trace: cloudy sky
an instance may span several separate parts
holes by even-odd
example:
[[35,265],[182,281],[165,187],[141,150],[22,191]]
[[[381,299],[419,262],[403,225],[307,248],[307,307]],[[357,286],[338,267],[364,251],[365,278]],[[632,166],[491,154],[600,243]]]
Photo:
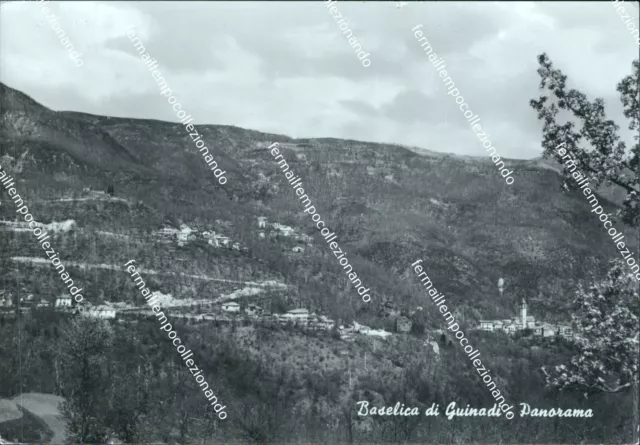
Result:
[[[335,4],[372,62],[364,68],[323,2],[48,2],[84,64],[77,68],[37,2],[2,2],[0,17],[0,82],[21,90],[49,108],[115,116],[178,121],[125,32],[133,26],[183,107],[198,124],[223,124],[298,137],[330,137],[403,144],[444,152],[482,156],[487,155],[414,36],[410,28],[423,23],[423,31],[437,55],[444,58],[448,72],[502,156],[523,159],[539,156],[541,127],[528,100],[538,96],[537,54],[547,52],[555,66],[569,76],[569,86],[585,92],[589,98],[604,97],[610,117],[620,123],[627,141],[632,141],[615,86],[631,69],[631,61],[638,57],[639,46],[610,2],[422,2],[396,7],[396,2],[339,2]],[[627,2],[625,7],[638,27],[638,7]]]

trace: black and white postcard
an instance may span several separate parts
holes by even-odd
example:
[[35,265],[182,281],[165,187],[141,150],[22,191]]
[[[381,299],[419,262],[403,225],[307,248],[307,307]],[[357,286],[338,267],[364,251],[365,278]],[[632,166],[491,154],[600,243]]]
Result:
[[384,1],[17,1],[0,1],[0,444],[621,444],[639,444],[640,218],[640,30],[638,2],[620,0],[588,2]]

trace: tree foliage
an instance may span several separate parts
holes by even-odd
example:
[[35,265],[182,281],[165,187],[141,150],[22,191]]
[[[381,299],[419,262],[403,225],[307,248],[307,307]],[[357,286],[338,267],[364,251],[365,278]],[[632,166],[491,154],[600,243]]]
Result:
[[[623,107],[623,115],[630,120],[628,129],[638,131],[634,136],[636,143],[628,149],[618,134],[619,126],[605,116],[603,98],[597,98],[591,103],[583,93],[573,89],[567,90],[567,78],[560,70],[554,69],[551,61],[545,53],[538,56],[540,66],[538,73],[542,79],[539,87],[555,97],[554,104],[544,94],[537,100],[531,100],[530,104],[538,113],[538,118],[543,121],[543,157],[553,157],[563,165],[563,189],[574,190],[578,187],[555,147],[563,143],[579,169],[588,175],[593,188],[615,184],[626,191],[622,209],[617,212],[623,223],[633,227],[640,227],[640,60],[633,61],[631,74],[618,83],[617,87]],[[633,399],[633,408],[637,410],[638,387],[639,317],[638,284],[632,275],[624,271],[624,262],[615,259],[605,279],[591,284],[586,291],[580,285],[574,300],[574,321],[577,326],[577,352],[572,358],[569,365],[558,365],[550,373],[543,367],[547,385],[561,389],[576,387],[586,389],[585,396],[595,392],[617,393],[630,389]],[[582,125],[578,130],[573,120],[560,125],[556,120],[560,110],[567,111]],[[634,431],[636,439],[639,430],[637,416]],[[584,141],[588,147],[578,146]]]
[[65,380],[64,388],[68,388],[68,392],[64,393],[66,401],[61,404],[60,410],[67,423],[67,430],[68,438],[75,442],[83,442],[104,443],[108,435],[108,430],[105,424],[106,413],[105,409],[107,405],[105,399],[109,382],[106,372],[107,353],[110,349],[112,341],[112,333],[108,326],[102,321],[80,316],[75,318],[63,333],[60,348],[61,361]]
[[551,373],[546,373],[547,383],[560,389],[575,387],[586,389],[588,393],[603,391],[615,393],[638,384],[638,370],[640,303],[637,282],[631,273],[625,271],[625,266],[621,260],[615,260],[613,266],[604,280],[595,283],[585,290],[581,285],[577,290],[574,302],[576,309],[573,318],[577,328],[576,345],[579,351],[573,357],[569,366],[558,364]]
[[[567,90],[567,78],[559,69],[554,69],[551,61],[544,52],[537,57],[540,65],[538,72],[541,78],[540,88],[557,99],[551,104],[547,95],[543,95],[537,100],[531,100],[530,104],[538,113],[538,118],[544,122],[542,144],[545,158],[552,156],[562,163],[561,156],[556,153],[555,147],[564,142],[567,150],[575,161],[579,169],[589,175],[593,188],[606,184],[615,184],[623,188],[627,193],[621,213],[622,221],[632,226],[640,226],[640,176],[638,172],[640,165],[640,131],[634,137],[636,143],[629,150],[618,134],[619,126],[610,119],[606,119],[603,98],[596,98],[592,103],[587,99],[586,95],[574,89]],[[624,112],[624,116],[630,120],[629,129],[640,129],[640,99],[639,95],[640,73],[639,59],[632,62],[633,73],[624,78],[617,86]],[[568,111],[582,124],[580,129],[576,129],[576,124],[572,120],[560,125],[556,119],[560,110]],[[563,172],[565,179],[563,187],[573,191],[577,186],[565,165]],[[584,140],[590,147],[579,147]]]

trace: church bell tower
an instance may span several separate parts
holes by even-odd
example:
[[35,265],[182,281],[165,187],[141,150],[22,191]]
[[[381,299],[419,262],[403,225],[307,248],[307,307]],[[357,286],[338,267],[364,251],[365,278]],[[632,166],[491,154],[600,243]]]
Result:
[[520,309],[521,322],[523,329],[527,327],[527,304],[524,298],[522,298],[519,309]]

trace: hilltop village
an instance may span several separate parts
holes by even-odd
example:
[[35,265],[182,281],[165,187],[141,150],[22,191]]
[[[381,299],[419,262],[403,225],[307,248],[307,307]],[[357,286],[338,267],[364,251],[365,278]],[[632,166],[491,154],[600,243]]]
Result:
[[566,338],[573,338],[574,334],[571,326],[564,324],[554,324],[536,320],[535,317],[527,314],[528,306],[524,298],[520,301],[519,310],[519,317],[514,317],[510,319],[494,320],[480,320],[477,329],[494,332],[501,331],[509,334],[513,334],[520,331],[531,330],[534,337],[547,337],[560,336]]

